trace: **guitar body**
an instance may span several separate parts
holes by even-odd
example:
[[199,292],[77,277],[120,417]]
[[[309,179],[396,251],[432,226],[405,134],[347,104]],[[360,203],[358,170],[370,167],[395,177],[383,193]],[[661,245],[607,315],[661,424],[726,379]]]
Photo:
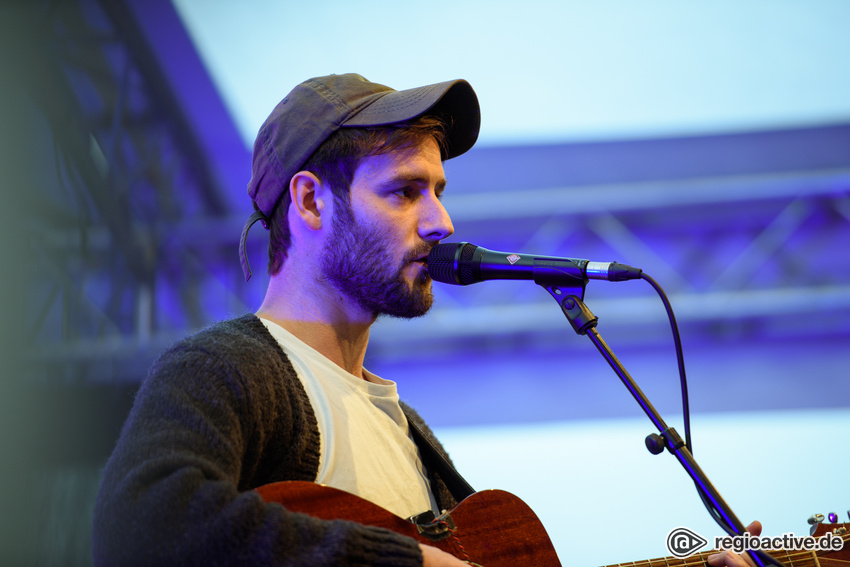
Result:
[[560,567],[561,564],[545,529],[533,511],[517,497],[504,491],[492,490],[478,492],[468,497],[445,515],[440,517],[444,522],[429,527],[453,526],[434,538],[421,533],[417,525],[405,520],[362,498],[337,489],[309,482],[287,481],[266,485],[256,489],[265,501],[281,503],[289,510],[328,520],[340,519],[388,529],[450,553],[463,560],[487,567],[526,565]]
[[[432,523],[423,525],[425,532],[439,531],[436,535],[426,535],[418,525],[398,517],[365,499],[337,489],[309,482],[289,481],[270,484],[256,489],[265,501],[281,503],[289,510],[328,520],[340,519],[388,529],[414,539],[421,543],[434,546],[472,564],[487,567],[509,567],[520,566],[561,567],[560,562],[546,531],[534,512],[516,496],[500,490],[488,490],[475,493]],[[818,537],[829,531],[843,540],[843,549],[834,551],[770,551],[772,555],[789,567],[847,567],[850,557],[850,531],[847,524],[821,524],[813,535]],[[680,566],[707,567],[706,558],[715,551],[697,553],[686,559],[668,557],[618,565],[613,567],[673,567]]]

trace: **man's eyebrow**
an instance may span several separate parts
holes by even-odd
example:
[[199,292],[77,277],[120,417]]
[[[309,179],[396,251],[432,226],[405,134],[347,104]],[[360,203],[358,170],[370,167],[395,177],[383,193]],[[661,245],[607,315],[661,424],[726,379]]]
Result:
[[[380,183],[378,187],[387,189],[410,183],[421,184],[428,184],[429,180],[425,177],[414,174],[399,174]],[[447,184],[446,178],[441,178],[435,185],[435,191],[443,191]]]

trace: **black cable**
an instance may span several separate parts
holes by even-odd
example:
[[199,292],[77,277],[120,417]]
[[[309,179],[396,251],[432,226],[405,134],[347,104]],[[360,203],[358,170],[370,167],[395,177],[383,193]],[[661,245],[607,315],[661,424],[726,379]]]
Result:
[[676,353],[681,386],[685,440],[685,444],[689,451],[693,454],[690,431],[690,417],[689,400],[685,367],[680,335],[676,319],[669,301],[665,293],[658,283],[644,272],[642,272],[640,277],[649,283],[656,291],[660,297],[668,315],[671,327]]
[[[676,354],[681,387],[685,442],[688,451],[693,455],[693,449],[690,431],[690,412],[686,373],[680,335],[677,322],[669,300],[662,288],[655,280],[643,271],[640,276],[651,285],[659,295],[667,313],[673,337]],[[710,503],[702,489],[695,483],[698,494],[708,512],[725,531],[731,535],[736,535],[732,527],[727,525],[717,509]]]
[[[693,452],[690,433],[690,413],[686,374],[680,336],[677,322],[668,298],[662,288],[653,278],[642,272],[640,277],[649,283],[658,293],[667,312],[671,327],[676,352],[681,385],[683,413],[685,436],[685,445],[692,456]],[[721,513],[711,504],[706,495],[695,481],[695,487],[706,509],[720,527],[730,535],[738,535],[734,528],[727,523]],[[759,551],[755,551],[762,561],[783,567],[783,563]]]

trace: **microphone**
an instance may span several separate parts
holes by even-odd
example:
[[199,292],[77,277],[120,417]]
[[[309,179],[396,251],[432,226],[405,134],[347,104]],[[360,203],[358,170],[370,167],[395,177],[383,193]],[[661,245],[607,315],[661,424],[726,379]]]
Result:
[[428,271],[434,281],[457,285],[467,285],[487,280],[533,280],[541,285],[574,283],[577,279],[583,283],[590,279],[613,281],[640,279],[643,270],[615,262],[593,262],[583,259],[564,258],[493,251],[464,242],[436,244],[431,250],[427,258]]

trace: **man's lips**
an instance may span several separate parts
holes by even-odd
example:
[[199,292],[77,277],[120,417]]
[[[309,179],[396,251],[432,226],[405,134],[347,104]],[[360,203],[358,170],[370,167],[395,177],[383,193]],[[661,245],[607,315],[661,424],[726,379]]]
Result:
[[422,258],[416,259],[410,262],[411,265],[417,266],[417,271],[422,271],[427,272],[428,268],[426,258]]
[[416,258],[410,261],[409,264],[415,266],[414,270],[419,273],[421,277],[430,276],[428,269],[427,260],[427,256],[421,256],[423,257]]
[[426,248],[424,247],[413,251],[413,253],[408,256],[408,263],[417,265],[427,271],[428,265],[427,261],[431,249],[431,245]]
[[427,265],[427,259],[430,251],[430,250],[414,255],[409,262],[414,263],[418,263],[422,265]]

